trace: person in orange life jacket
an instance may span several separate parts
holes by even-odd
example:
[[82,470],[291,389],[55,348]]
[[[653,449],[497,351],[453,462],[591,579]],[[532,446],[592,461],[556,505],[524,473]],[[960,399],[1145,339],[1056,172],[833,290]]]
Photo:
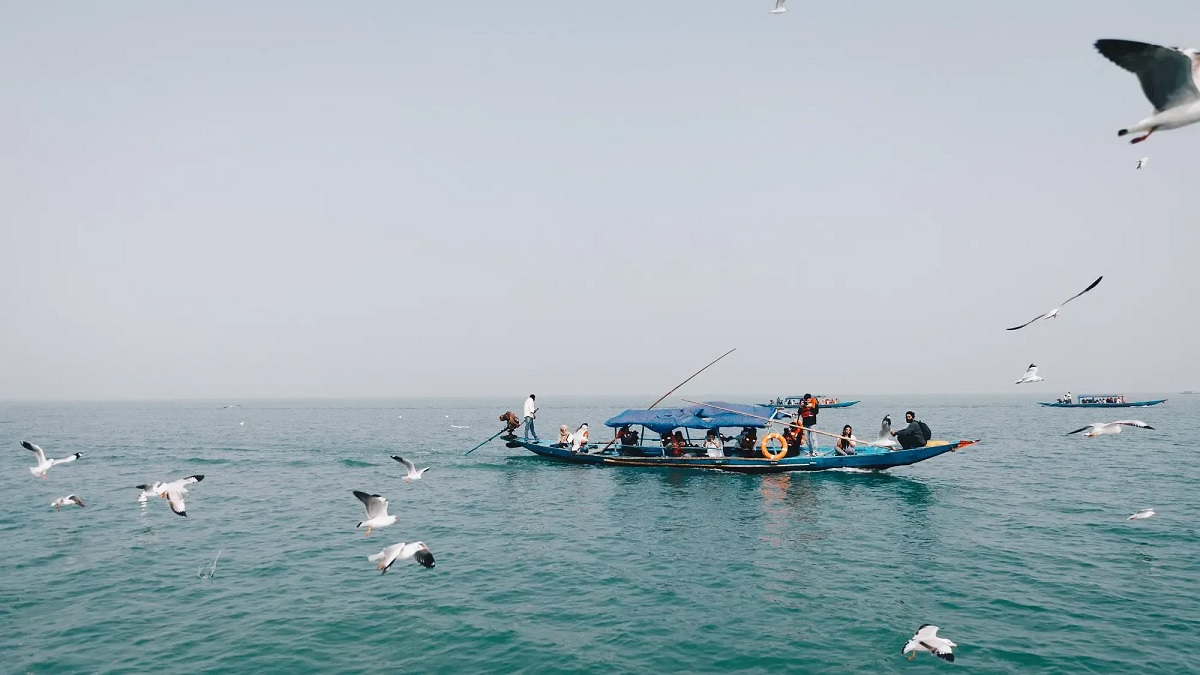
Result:
[[783,431],[782,435],[788,446],[786,457],[792,457],[800,455],[799,447],[804,442],[805,432],[802,426],[794,424],[789,426]]
[[[805,429],[813,428],[815,426],[820,406],[818,401],[809,394],[806,393],[802,399],[799,409],[802,424]],[[810,455],[815,454],[816,449],[815,434],[809,432],[805,432],[807,447]]]

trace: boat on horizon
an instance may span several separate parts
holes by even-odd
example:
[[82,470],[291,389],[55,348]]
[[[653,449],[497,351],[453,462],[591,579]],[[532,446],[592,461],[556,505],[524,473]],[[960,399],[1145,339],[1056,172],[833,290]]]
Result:
[[1054,402],[1038,402],[1040,406],[1063,408],[1107,408],[1144,407],[1156,405],[1163,403],[1168,399],[1161,399],[1138,401],[1128,401],[1125,395],[1109,394],[1101,395],[1081,395],[1070,400],[1060,399]]
[[[762,405],[765,407],[770,407],[787,410],[792,409],[798,409],[804,396],[787,396],[785,397],[779,397]],[[844,408],[852,406],[861,401],[858,400],[848,401],[842,401],[835,397],[824,397],[819,395],[813,397],[818,401],[820,408],[825,409],[840,408]]]
[[[734,437],[721,435],[721,429],[759,430],[777,424],[789,427],[790,421],[776,418],[777,410],[771,406],[714,402],[673,409],[628,409],[603,423],[613,429],[641,427],[633,441],[614,439],[605,443],[590,442],[574,451],[569,444],[527,440],[510,433],[501,437],[509,448],[523,448],[541,457],[569,463],[602,466],[692,468],[751,474],[760,474],[837,469],[858,469],[879,470],[914,464],[980,442],[976,440],[930,440],[924,447],[896,450],[866,445],[867,440],[860,440],[853,455],[838,455],[832,446],[819,447],[814,455],[798,454],[804,446],[789,448],[778,434],[765,434],[760,442],[754,434],[750,452],[738,446],[727,447],[723,442]],[[722,440],[721,457],[709,456],[702,442],[691,438],[690,431],[715,431]],[[660,437],[648,443],[644,436],[652,431]],[[779,439],[781,446],[769,446],[767,440]]]

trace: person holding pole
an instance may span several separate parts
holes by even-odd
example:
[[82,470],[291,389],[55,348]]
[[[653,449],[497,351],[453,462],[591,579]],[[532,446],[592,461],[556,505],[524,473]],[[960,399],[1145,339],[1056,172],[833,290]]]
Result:
[[536,433],[534,422],[538,408],[535,403],[537,397],[531,393],[524,403],[523,414],[523,421],[525,426],[524,435],[525,440],[531,440],[535,442],[539,440]]

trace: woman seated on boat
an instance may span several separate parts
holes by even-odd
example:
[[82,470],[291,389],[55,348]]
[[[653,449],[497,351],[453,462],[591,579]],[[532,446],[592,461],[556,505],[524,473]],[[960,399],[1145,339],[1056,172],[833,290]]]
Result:
[[837,455],[841,456],[856,455],[855,447],[858,440],[853,434],[851,425],[845,425],[839,438],[835,444],[835,451]]
[[711,458],[723,458],[725,455],[721,436],[717,430],[709,430],[706,435],[703,445],[706,455]]
[[639,443],[639,435],[637,431],[630,430],[629,426],[623,426],[618,433],[618,439],[620,443],[620,451],[621,455],[641,454],[639,450],[636,449]]
[[561,424],[559,430],[559,434],[558,441],[551,447],[564,448],[568,447],[571,441],[571,435],[569,431],[569,427],[565,424]]
[[803,427],[798,425],[788,427],[783,431],[782,435],[787,444],[788,448],[785,457],[799,456],[800,452],[799,448],[804,442],[804,436],[805,432]]
[[589,440],[589,432],[587,423],[583,423],[571,436],[571,450],[574,452],[587,452],[586,447]]

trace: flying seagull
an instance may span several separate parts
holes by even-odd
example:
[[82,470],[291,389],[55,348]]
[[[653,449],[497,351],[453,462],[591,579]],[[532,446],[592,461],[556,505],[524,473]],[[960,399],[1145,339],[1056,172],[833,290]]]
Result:
[[135,486],[137,488],[142,491],[141,492],[138,497],[138,502],[144,506],[145,506],[148,498],[156,496],[159,494],[159,488],[164,484],[160,481],[155,481],[154,483]]
[[22,447],[35,453],[37,460],[38,466],[29,468],[30,472],[35,476],[46,479],[46,474],[50,468],[56,465],[71,462],[81,457],[81,453],[77,452],[63,459],[47,459],[42,448],[27,441],[22,441]]
[[1044,378],[1037,375],[1037,366],[1031,363],[1030,365],[1024,374],[1015,384],[1019,384],[1040,381],[1044,381]]
[[786,0],[777,0],[774,9],[769,13],[776,14],[780,14],[785,13],[788,11],[784,5]]
[[367,557],[370,562],[380,561],[377,567],[384,573],[398,560],[413,558],[424,567],[431,568],[435,566],[434,558],[428,547],[422,542],[405,543],[401,542],[383,549],[381,552]]
[[1044,314],[1040,315],[1025,323],[1014,327],[1008,328],[1005,330],[1017,330],[1025,327],[1040,319],[1047,319],[1056,318],[1063,306],[1094,288],[1099,284],[1104,276],[1100,276],[1086,288],[1082,291],[1063,302],[1060,306],[1056,307]]
[[1200,52],[1191,48],[1166,47],[1140,42],[1116,39],[1100,39],[1095,44],[1096,49],[1105,57],[1120,67],[1137,75],[1144,93],[1154,108],[1154,114],[1130,127],[1118,130],[1118,136],[1145,131],[1145,135],[1132,139],[1130,143],[1139,143],[1146,140],[1154,131],[1178,128],[1200,121],[1200,91],[1197,87],[1196,74],[1200,67]]
[[135,486],[145,493],[149,492],[156,496],[166,499],[171,510],[178,515],[187,517],[184,498],[188,495],[187,485],[203,481],[204,475],[197,474],[170,482],[156,482],[152,484],[146,484]]
[[1151,507],[1147,509],[1143,509],[1129,516],[1127,520],[1140,519],[1144,519],[1149,518],[1157,514]]
[[367,529],[364,536],[369,536],[372,528],[381,528],[393,524],[397,519],[396,515],[387,515],[388,501],[378,494],[372,495],[359,491],[353,491],[354,496],[364,503],[368,519],[356,524],[356,529],[365,525]]
[[926,624],[919,627],[915,635],[907,642],[902,650],[902,655],[911,652],[909,660],[914,659],[918,651],[927,651],[936,656],[950,662],[954,662],[954,655],[952,650],[957,644],[945,638],[937,637],[938,626]]
[[407,474],[404,479],[406,483],[415,480],[419,480],[425,472],[429,470],[429,467],[418,470],[412,462],[402,457],[395,455],[391,458],[403,464],[407,469]]
[[58,498],[51,503],[51,506],[57,511],[63,506],[74,503],[81,507],[85,506],[82,500],[75,495],[72,494],[65,497]]
[[1114,434],[1121,433],[1121,426],[1131,426],[1148,429],[1155,429],[1141,420],[1122,420],[1109,423],[1094,423],[1068,433],[1068,435],[1084,432],[1083,435],[1089,437],[1094,437],[1100,435]]
[[1139,159],[1136,164],[1135,169],[1139,170],[1147,166],[1149,161],[1149,157],[1144,157]]

